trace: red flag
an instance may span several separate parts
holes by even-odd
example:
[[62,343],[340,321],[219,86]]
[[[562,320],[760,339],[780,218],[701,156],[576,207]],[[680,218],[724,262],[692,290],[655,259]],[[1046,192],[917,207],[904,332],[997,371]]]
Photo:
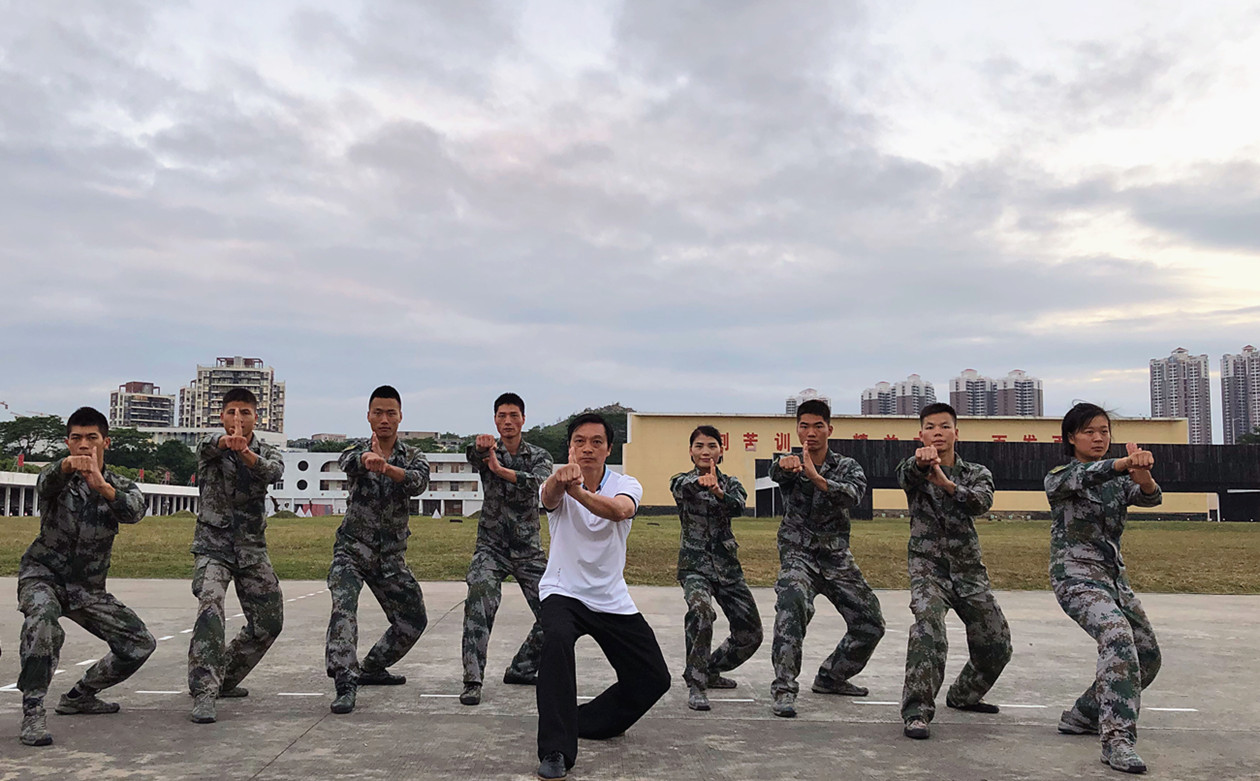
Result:
[[143,482],[144,478],[144,469],[140,468],[138,472],[138,480]]
[[25,453],[19,453],[17,460],[17,466],[20,470],[24,465],[25,459]]
[[196,475],[195,473],[191,475],[190,474],[189,483],[191,485],[195,485],[196,483]]

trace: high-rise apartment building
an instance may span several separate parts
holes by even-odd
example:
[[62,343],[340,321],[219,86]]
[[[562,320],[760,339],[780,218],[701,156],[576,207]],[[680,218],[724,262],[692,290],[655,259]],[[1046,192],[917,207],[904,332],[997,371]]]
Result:
[[109,422],[111,427],[150,427],[157,428],[174,427],[176,420],[176,395],[162,394],[160,387],[148,382],[128,382],[110,394],[110,405]]
[[974,369],[967,369],[950,381],[950,404],[960,416],[991,416],[997,414],[997,382],[980,374]]
[[882,381],[870,388],[865,389],[861,395],[861,415],[918,415],[922,408],[936,401],[934,388],[931,382],[924,381],[919,374],[910,374],[905,381],[891,383]]
[[1001,416],[1043,416],[1044,410],[1042,381],[1038,378],[1032,377],[1022,370],[1016,369],[996,381],[996,405],[995,414]]
[[1210,379],[1209,360],[1207,355],[1191,355],[1183,348],[1176,348],[1168,358],[1150,360],[1150,381],[1151,413],[1153,417],[1187,418],[1189,425],[1189,444],[1212,444],[1210,400]]
[[797,394],[786,399],[785,406],[785,412],[789,415],[795,415],[799,404],[807,400],[817,399],[822,401],[827,404],[828,408],[832,407],[830,398],[822,395],[815,388],[806,388]]
[[258,429],[278,433],[284,432],[285,382],[275,380],[273,368],[265,365],[261,358],[218,357],[214,366],[198,365],[195,378],[179,392],[180,427],[194,428],[218,428],[224,393],[234,387],[243,387],[253,392],[258,400]]
[[1225,444],[1236,444],[1238,437],[1256,431],[1260,424],[1260,351],[1248,344],[1239,354],[1225,354],[1221,360],[1221,389],[1223,424],[1223,440]]

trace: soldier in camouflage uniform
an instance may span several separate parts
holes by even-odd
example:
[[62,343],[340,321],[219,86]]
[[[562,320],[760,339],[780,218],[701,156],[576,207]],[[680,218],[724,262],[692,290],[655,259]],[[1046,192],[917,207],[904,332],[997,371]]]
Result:
[[998,713],[998,706],[982,701],[1008,662],[1012,651],[1009,627],[992,593],[973,520],[988,511],[993,501],[993,478],[987,467],[962,460],[954,451],[958,435],[956,412],[946,403],[927,405],[920,413],[922,447],[896,467],[899,484],[906,491],[911,527],[908,549],[911,607],[916,619],[909,635],[901,710],[906,737],[926,739],[935,711],[935,698],[943,682],[948,646],[944,617],[953,608],[966,627],[969,659],[946,695],[946,703],[950,708],[987,713]]
[[504,674],[504,683],[533,685],[536,679],[542,644],[542,629],[539,620],[539,581],[546,570],[547,558],[541,547],[538,502],[539,488],[552,473],[553,459],[545,449],[522,441],[525,402],[515,393],[504,393],[495,400],[494,409],[499,441],[490,435],[480,435],[467,450],[467,460],[480,473],[484,498],[478,527],[476,547],[466,577],[468,592],[465,602],[462,654],[465,686],[459,700],[466,705],[479,705],[490,634],[501,599],[501,582],[510,575],[517,580],[536,621]]
[[[738,546],[731,529],[731,518],[743,515],[747,494],[739,480],[718,470],[723,455],[719,431],[705,424],[691,433],[689,450],[695,469],[673,476],[669,487],[678,507],[682,527],[677,578],[683,588],[687,609],[685,628],[687,662],[683,677],[689,688],[688,707],[694,710],[709,711],[707,688],[735,688],[736,682],[721,675],[750,659],[762,643],[763,631],[760,616],[736,554]],[[730,625],[730,636],[710,655],[715,615],[711,602],[716,599]]]
[[846,622],[847,634],[821,666],[811,688],[815,693],[863,696],[869,692],[847,680],[863,669],[885,631],[879,600],[864,579],[849,549],[849,509],[857,505],[866,491],[866,479],[858,462],[830,451],[826,443],[832,430],[828,405],[814,398],[797,407],[797,431],[804,450],[801,456],[787,455],[775,457],[768,474],[781,488],[785,509],[778,536],[781,567],[776,584],[777,598],[772,653],[775,678],[772,687],[774,715],[794,717],[805,630],[814,613],[813,600],[820,592],[833,603]]
[[[382,386],[374,390],[369,400],[368,420],[373,431],[370,443],[348,447],[339,458],[339,466],[347,476],[349,495],[346,515],[337,533],[328,579],[332,610],[326,638],[326,671],[333,678],[337,695],[331,706],[332,713],[345,714],[353,710],[359,685],[402,685],[407,678],[387,671],[412,649],[428,624],[422,591],[405,560],[409,527],[410,499],[424,492],[429,482],[430,466],[423,452],[396,439],[402,418],[400,393],[391,386]],[[374,594],[391,625],[359,665],[356,657],[358,597],[365,582]]]
[[104,589],[114,540],[120,523],[135,524],[145,515],[145,500],[135,482],[104,470],[104,453],[109,445],[107,420],[99,411],[84,406],[68,418],[66,444],[71,454],[45,467],[38,476],[36,491],[41,507],[41,531],[19,562],[18,605],[25,617],[20,638],[21,669],[17,686],[22,693],[23,716],[20,734],[22,743],[39,747],[53,742],[46,726],[44,702],[65,636],[58,620],[64,616],[108,643],[110,651],[92,666],[55,707],[58,714],[97,714],[118,712],[119,705],[99,700],[95,694],[125,680],[141,667],[154,650],[157,643],[137,615]]
[[1112,442],[1108,414],[1096,405],[1084,403],[1072,407],[1062,424],[1064,450],[1073,460],[1050,471],[1044,482],[1052,513],[1050,576],[1055,595],[1065,612],[1097,642],[1099,654],[1095,681],[1060,718],[1059,731],[1068,734],[1100,734],[1103,763],[1123,772],[1142,773],[1147,767],[1135,750],[1141,693],[1153,680],[1161,666],[1161,655],[1151,624],[1128,582],[1119,546],[1129,505],[1153,507],[1162,503],[1162,492],[1152,476],[1153,455],[1129,443],[1127,457],[1116,459],[1105,458]]
[[[244,697],[249,693],[239,685],[275,641],[283,626],[283,595],[266,550],[266,495],[268,487],[282,477],[284,465],[280,451],[253,434],[257,418],[257,400],[250,390],[238,387],[225,393],[221,420],[227,433],[206,437],[198,447],[197,483],[200,495],[200,506],[191,551],[194,556],[193,593],[199,604],[189,648],[188,689],[195,699],[190,719],[196,723],[210,723],[216,720],[215,697]],[[228,586],[233,580],[246,622],[234,640],[225,649],[225,620],[224,603]]]

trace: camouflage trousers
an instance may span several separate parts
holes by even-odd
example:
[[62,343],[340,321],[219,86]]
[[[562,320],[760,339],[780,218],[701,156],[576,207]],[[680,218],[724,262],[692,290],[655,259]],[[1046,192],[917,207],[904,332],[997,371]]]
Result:
[[841,641],[819,669],[818,676],[824,683],[840,683],[861,672],[886,630],[878,599],[865,580],[849,550],[812,550],[780,545],[781,566],[775,588],[777,597],[771,660],[776,674],[771,689],[775,696],[783,692],[795,694],[800,690],[797,681],[801,666],[803,641],[807,627],[814,614],[813,600],[817,594],[822,594],[834,605],[846,622],[847,630]]
[[[235,687],[252,671],[279,635],[283,626],[283,594],[269,559],[247,565],[233,565],[205,555],[197,555],[191,589],[199,604],[189,648],[188,686],[191,694],[214,693]],[[230,645],[225,645],[225,602],[228,586],[232,581],[246,622]]]
[[[753,595],[742,576],[732,579],[714,579],[700,573],[683,571],[680,575],[687,611],[685,619],[686,663],[683,679],[688,685],[706,688],[709,676],[735,669],[751,658],[763,641],[763,630],[759,613]],[[710,653],[716,614],[712,606],[713,599],[717,601],[730,626],[730,635],[714,652]]]
[[44,699],[56,668],[65,636],[60,624],[60,617],[68,618],[108,644],[110,651],[86,671],[78,684],[84,691],[97,692],[122,682],[138,670],[155,650],[156,642],[139,617],[110,594],[105,593],[92,602],[76,609],[63,611],[64,596],[52,582],[39,579],[24,579],[19,582],[18,594],[19,608],[25,617],[20,638],[20,656],[21,668],[18,685],[25,699]]
[[1153,629],[1139,601],[1122,572],[1112,580],[1089,580],[1075,579],[1053,582],[1055,595],[1066,614],[1080,625],[1097,642],[1098,658],[1094,683],[1076,700],[1074,710],[1087,721],[1098,723],[1102,743],[1122,742],[1135,743],[1137,735],[1136,724],[1140,708],[1141,692],[1154,680],[1161,666],[1161,655]]
[[468,591],[464,606],[464,618],[462,642],[462,658],[465,684],[482,684],[487,658],[490,633],[501,602],[501,584],[509,574],[515,578],[535,618],[534,624],[508,667],[508,672],[527,677],[534,677],[537,673],[542,647],[543,632],[539,619],[539,582],[546,569],[546,557],[542,556],[536,558],[513,560],[480,547],[474,552],[466,577]]
[[[344,672],[357,676],[361,668],[376,671],[385,670],[401,660],[413,647],[427,626],[427,615],[421,588],[401,553],[382,556],[369,556],[354,552],[354,546],[344,547],[339,544],[335,549],[327,580],[332,602],[332,609],[326,637],[326,673],[334,679]],[[389,627],[364,658],[361,666],[357,658],[358,628],[357,612],[360,593],[364,583],[372,591],[389,623]]]
[[901,711],[904,722],[919,718],[930,723],[935,713],[935,698],[943,684],[948,648],[945,620],[948,611],[953,608],[966,627],[969,658],[948,692],[947,702],[968,705],[978,702],[992,687],[1011,657],[1012,649],[1009,626],[991,591],[987,587],[975,593],[962,594],[946,579],[928,578],[912,578],[910,606],[916,620],[909,633]]

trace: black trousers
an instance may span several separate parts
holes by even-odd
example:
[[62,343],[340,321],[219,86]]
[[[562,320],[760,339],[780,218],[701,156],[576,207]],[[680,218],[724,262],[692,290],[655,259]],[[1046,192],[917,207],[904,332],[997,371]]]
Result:
[[[641,614],[621,615],[594,612],[577,599],[552,594],[541,602],[540,620],[543,630],[543,643],[536,688],[538,715],[538,755],[540,759],[555,751],[562,752],[567,767],[571,767],[577,758],[578,738],[602,740],[622,734],[649,710],[670,688],[670,674],[655,635]],[[587,704],[577,706],[575,643],[582,635],[589,635],[597,642],[617,674],[617,682]]]

